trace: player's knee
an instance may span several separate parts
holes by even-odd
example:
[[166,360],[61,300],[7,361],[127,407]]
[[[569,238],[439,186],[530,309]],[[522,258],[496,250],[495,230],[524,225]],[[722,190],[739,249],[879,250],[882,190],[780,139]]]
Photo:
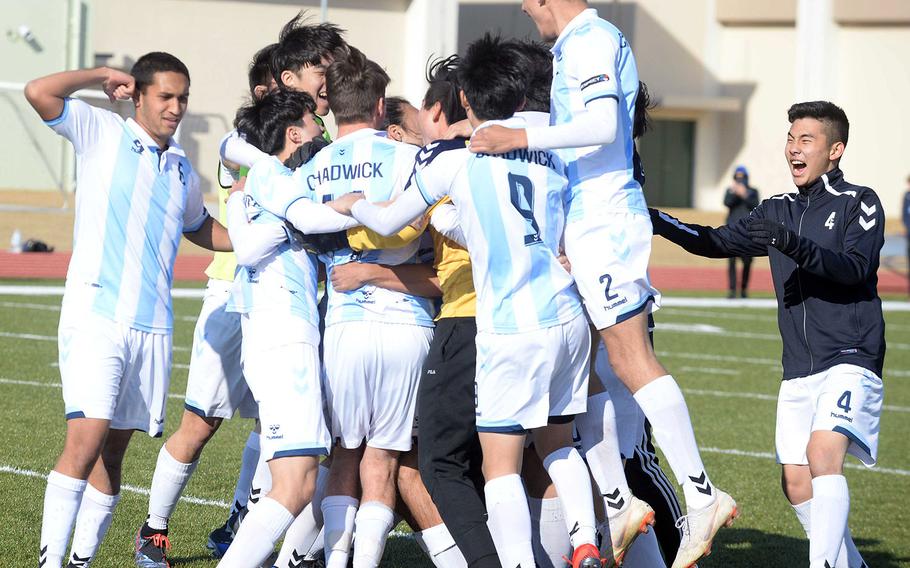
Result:
[[799,504],[811,499],[812,495],[811,479],[811,475],[796,475],[788,472],[784,469],[781,476],[781,486],[784,494],[791,504]]
[[377,451],[375,452],[366,452],[361,462],[360,471],[361,482],[363,486],[370,486],[374,487],[394,485],[396,476],[397,462],[394,456],[386,452]]
[[186,438],[191,443],[200,445],[204,445],[217,431],[221,424],[223,419],[215,417],[203,417],[189,411],[185,411],[178,433]]

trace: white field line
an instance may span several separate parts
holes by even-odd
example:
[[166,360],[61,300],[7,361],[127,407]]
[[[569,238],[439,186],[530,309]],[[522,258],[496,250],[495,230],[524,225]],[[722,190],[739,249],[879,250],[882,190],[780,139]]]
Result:
[[[61,306],[56,304],[45,304],[3,301],[4,302],[0,302],[0,307],[16,309],[31,309],[44,311],[61,312]],[[197,316],[177,316],[175,319],[186,322],[196,322],[198,318]]]
[[719,375],[736,376],[740,374],[739,370],[719,368],[715,367],[683,366],[679,367],[679,371],[699,373]]
[[[58,382],[42,381],[33,381],[13,379],[4,378],[0,378],[0,384],[5,384],[14,385],[62,389],[62,384]],[[185,393],[169,393],[167,398],[183,400],[185,399]]]
[[[42,479],[46,479],[48,474],[20,468],[14,466],[0,465],[0,473],[7,473],[22,476]],[[193,504],[229,509],[231,504],[224,501],[206,499],[189,496],[181,496],[181,501]],[[125,484],[121,484],[121,491],[145,496],[149,496],[150,490],[146,488]]]
[[[17,285],[2,285],[0,288],[0,295],[21,296],[62,296],[64,292],[64,286],[39,286]],[[172,298],[196,298],[201,299],[205,292],[204,288],[172,288]]]
[[[700,451],[706,453],[711,453],[737,456],[776,460],[776,455],[766,452],[756,452],[733,449],[724,449],[712,447],[701,447]],[[890,474],[904,476],[910,476],[910,470],[891,468],[877,467],[869,468],[863,465],[848,462],[844,464],[844,468],[884,474]]]
[[723,311],[684,309],[671,307],[665,312],[658,312],[663,316],[678,316],[699,317],[715,319],[741,320],[746,321],[759,321],[773,323],[777,323],[777,318],[773,316],[763,316],[752,313],[730,313]]
[[[57,336],[51,336],[31,334],[25,334],[0,331],[0,338],[22,339],[36,341],[48,341],[57,342]],[[190,347],[178,346],[172,346],[173,351],[182,352],[186,352],[190,351]]]

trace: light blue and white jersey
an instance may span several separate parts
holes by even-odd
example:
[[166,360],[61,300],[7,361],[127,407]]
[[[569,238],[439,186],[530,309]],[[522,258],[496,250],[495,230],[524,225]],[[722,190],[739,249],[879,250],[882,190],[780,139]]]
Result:
[[[449,194],[455,207],[471,260],[474,284],[477,294],[477,331],[507,334],[538,330],[568,322],[582,312],[582,305],[572,277],[561,265],[557,258],[565,224],[565,204],[567,182],[564,164],[554,152],[543,150],[518,150],[499,155],[473,154],[459,141],[445,141],[429,145],[424,151],[433,153],[415,173],[412,183],[421,193],[428,206]],[[495,124],[511,128],[527,128],[529,117],[517,116],[508,120],[486,122],[481,128]]]
[[[389,201],[402,192],[413,170],[418,147],[388,139],[383,132],[371,129],[362,129],[339,138],[318,152],[313,159],[296,170],[294,175],[306,189],[313,193],[312,200],[324,203],[349,192],[362,192],[371,203]],[[401,248],[356,252],[347,248],[319,258],[327,265],[328,278],[328,306],[326,316],[326,325],[352,321],[376,321],[434,327],[435,303],[431,299],[368,285],[353,291],[339,292],[331,284],[331,271],[334,266],[355,261],[388,265],[408,264],[426,262],[432,259],[432,246],[418,239]]]
[[584,111],[586,105],[600,98],[614,98],[618,104],[618,121],[616,139],[612,144],[557,150],[566,165],[571,196],[568,214],[568,222],[598,215],[602,210],[630,211],[648,214],[641,186],[634,177],[633,153],[634,149],[632,133],[639,80],[635,59],[627,40],[614,25],[598,17],[596,9],[588,9],[574,18],[562,32],[551,50],[554,56],[554,75],[551,91],[551,125],[567,123]]
[[156,333],[170,333],[173,327],[171,292],[174,262],[182,232],[197,231],[208,217],[199,188],[199,180],[182,148],[170,139],[167,150],[161,153],[147,132],[132,119],[124,120],[116,114],[75,99],[66,99],[62,115],[45,123],[73,144],[77,160],[77,183],[73,251],[67,274],[64,304],[68,310],[88,310],[138,330]]
[[[239,266],[231,298],[227,307],[228,311],[243,313],[263,313],[290,314],[303,320],[300,331],[306,333],[305,340],[318,342],[319,315],[316,301],[317,293],[318,265],[316,257],[305,250],[294,238],[292,233],[288,232],[288,239],[279,245],[253,266]],[[244,203],[250,224],[276,224],[285,227],[285,220],[271,211],[287,201],[290,196],[299,196],[300,189],[290,170],[274,156],[257,161],[249,171],[244,189]],[[293,330],[283,330],[281,334],[288,335]]]

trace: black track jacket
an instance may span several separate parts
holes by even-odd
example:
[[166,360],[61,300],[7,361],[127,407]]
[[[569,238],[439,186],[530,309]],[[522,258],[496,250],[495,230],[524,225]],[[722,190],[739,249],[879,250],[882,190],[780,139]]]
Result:
[[[778,303],[778,322],[783,344],[783,380],[806,376],[823,371],[837,364],[849,363],[871,370],[881,377],[885,352],[884,323],[877,285],[880,251],[884,242],[884,214],[879,198],[872,189],[847,183],[841,170],[836,168],[795,193],[780,194],[763,201],[745,218],[731,225],[715,228],[685,224],[660,211],[650,209],[654,232],[695,254],[708,257],[768,256]],[[748,220],[758,217],[778,221],[798,236],[788,256],[775,248],[754,244],[748,236]]]

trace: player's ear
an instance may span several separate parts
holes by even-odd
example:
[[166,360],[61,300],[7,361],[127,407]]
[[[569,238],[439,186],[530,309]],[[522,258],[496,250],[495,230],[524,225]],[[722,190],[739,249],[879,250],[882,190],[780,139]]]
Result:
[[403,133],[404,135],[403,129],[398,125],[394,124],[389,126],[388,131],[388,138],[401,142],[403,139]]
[[375,109],[374,110],[375,115],[380,118],[385,116],[385,98],[381,97],[378,101]]
[[303,138],[302,129],[295,125],[292,125],[287,127],[286,134],[286,139],[295,145],[303,144]]
[[283,70],[280,75],[282,86],[288,87],[293,86],[296,81],[296,76],[292,71],[288,70]]
[[253,98],[256,100],[261,100],[268,93],[269,87],[265,85],[257,85],[253,91]]
[[430,109],[432,120],[434,123],[438,122],[443,117],[442,106],[441,102],[435,102]]
[[463,90],[459,90],[459,96],[462,107],[467,111],[471,108]]
[[831,146],[829,150],[829,161],[835,162],[841,158],[845,150],[845,145],[842,141],[838,141]]

